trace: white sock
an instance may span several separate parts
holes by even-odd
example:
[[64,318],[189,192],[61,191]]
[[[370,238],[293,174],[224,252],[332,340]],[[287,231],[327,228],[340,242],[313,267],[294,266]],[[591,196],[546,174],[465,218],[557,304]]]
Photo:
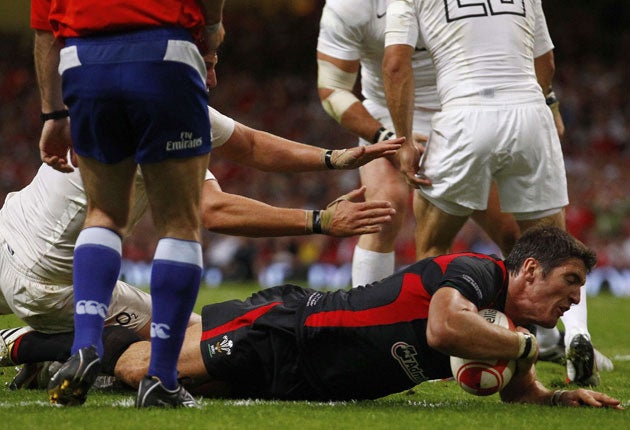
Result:
[[378,281],[390,275],[394,272],[395,264],[395,254],[393,251],[388,253],[383,253],[367,250],[356,246],[354,250],[352,266],[352,286],[355,287],[362,285],[366,285],[373,282]]
[[587,322],[587,305],[586,301],[587,299],[586,290],[583,286],[581,289],[581,296],[579,304],[571,306],[571,308],[561,317],[565,330],[565,347],[568,348],[572,338],[579,334],[585,334],[590,339]]
[[536,326],[536,339],[539,346],[539,350],[541,354],[546,352],[551,349],[557,345],[560,339],[560,332],[557,327],[551,328],[545,328],[540,326]]

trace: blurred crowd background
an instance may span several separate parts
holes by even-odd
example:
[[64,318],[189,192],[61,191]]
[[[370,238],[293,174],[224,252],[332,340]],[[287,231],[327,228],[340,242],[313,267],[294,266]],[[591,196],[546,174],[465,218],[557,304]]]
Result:
[[[606,288],[619,295],[630,295],[630,87],[630,4],[627,0],[573,1],[545,0],[544,7],[554,44],[557,68],[554,86],[566,127],[563,143],[571,203],[567,210],[567,222],[569,231],[596,250],[599,260],[597,269],[590,275],[587,287],[590,295]],[[211,91],[210,104],[241,123],[304,143],[329,148],[353,147],[357,140],[326,115],[317,98],[315,51],[322,0],[269,0],[245,1],[227,0],[224,20],[227,36],[219,54],[218,87]],[[264,287],[293,280],[316,288],[344,288],[350,285],[350,265],[356,238],[333,238],[321,236],[252,239],[205,233],[206,282],[211,286],[227,281],[258,280]],[[39,120],[39,98],[32,59],[32,33],[27,29],[0,31],[0,202],[9,193],[29,183],[40,163],[37,145],[41,127]],[[215,157],[211,163],[211,169],[225,191],[250,197],[278,206],[320,209],[340,195],[358,186],[358,172],[332,172],[293,174],[270,174],[249,169]],[[125,242],[123,276],[132,283],[148,285],[148,265],[155,246],[154,232],[147,217]],[[498,249],[472,221],[458,235],[454,249],[498,253]],[[397,264],[401,266],[414,261],[413,220],[411,216],[397,244]]]

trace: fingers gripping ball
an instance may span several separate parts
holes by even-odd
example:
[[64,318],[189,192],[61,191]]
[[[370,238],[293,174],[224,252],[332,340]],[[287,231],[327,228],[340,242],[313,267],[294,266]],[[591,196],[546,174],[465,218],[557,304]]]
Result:
[[[474,395],[483,396],[491,395],[503,389],[510,381],[514,373],[516,365],[516,360],[501,360],[465,359],[452,356],[450,360],[452,373],[455,379],[464,390]],[[479,310],[479,315],[485,318],[489,323],[498,325],[502,327],[514,330],[514,326],[511,320],[504,314],[498,310],[490,309]]]

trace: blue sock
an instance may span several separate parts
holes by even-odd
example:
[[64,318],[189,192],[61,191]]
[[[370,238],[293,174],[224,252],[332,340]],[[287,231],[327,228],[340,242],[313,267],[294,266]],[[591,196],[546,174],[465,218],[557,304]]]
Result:
[[151,273],[152,316],[151,331],[151,357],[148,371],[149,375],[158,377],[166,388],[174,390],[177,386],[177,363],[186,330],[192,310],[196,301],[202,274],[202,256],[201,245],[197,242],[162,237],[157,246]]
[[102,334],[104,323],[114,287],[120,273],[122,242],[120,236],[111,230],[99,227],[91,227],[82,230],[77,239],[74,254],[73,282],[74,286],[74,304],[75,310],[74,319],[75,333],[72,348],[72,354],[76,353],[79,349],[93,345],[97,347],[99,356],[103,356]]

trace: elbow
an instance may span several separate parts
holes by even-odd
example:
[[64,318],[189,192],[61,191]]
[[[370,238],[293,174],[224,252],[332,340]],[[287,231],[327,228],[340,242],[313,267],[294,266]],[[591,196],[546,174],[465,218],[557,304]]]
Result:
[[452,355],[452,351],[456,350],[458,344],[457,333],[450,329],[447,324],[432,324],[429,322],[426,332],[427,336],[427,342],[429,347],[445,354]]
[[209,231],[216,232],[221,232],[222,223],[222,205],[218,202],[206,202],[208,201],[202,203],[202,208],[201,212],[202,222],[204,228]]
[[400,75],[402,70],[402,66],[400,62],[395,59],[390,58],[392,57],[385,56],[383,61],[382,68],[383,78],[386,80],[393,80]]
[[382,64],[382,71],[384,80],[396,80],[404,75],[408,69],[409,61],[405,56],[399,54],[401,49],[398,47],[388,47],[385,51]]

